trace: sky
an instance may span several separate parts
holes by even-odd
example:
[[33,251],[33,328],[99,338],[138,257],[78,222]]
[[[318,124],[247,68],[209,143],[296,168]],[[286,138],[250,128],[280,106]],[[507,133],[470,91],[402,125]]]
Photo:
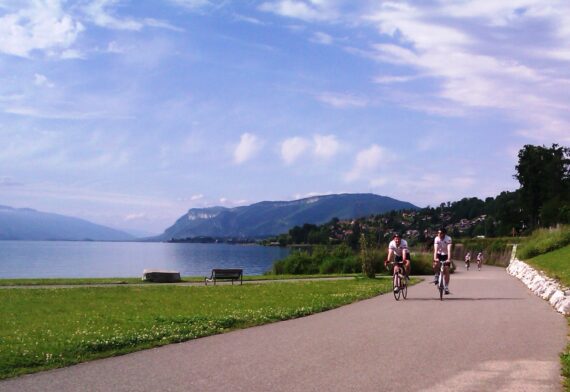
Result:
[[472,197],[486,198],[519,188],[514,177],[518,151],[526,144],[570,146],[570,2],[563,0],[425,0],[417,1],[341,0],[0,0],[0,204],[68,215],[136,233],[159,234],[190,208],[246,205],[265,200],[289,200],[330,193],[374,193],[425,206]]

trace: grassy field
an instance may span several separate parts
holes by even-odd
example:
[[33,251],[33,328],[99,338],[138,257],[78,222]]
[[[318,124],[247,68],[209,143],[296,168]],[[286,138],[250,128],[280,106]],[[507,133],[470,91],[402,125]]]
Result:
[[558,280],[564,285],[570,287],[570,244],[564,247],[535,257],[530,259],[526,260],[527,263],[537,269],[545,272],[548,276]]
[[525,238],[518,247],[517,252],[517,257],[522,260],[527,260],[543,254],[545,254],[564,247],[570,244],[570,225],[562,225],[558,227],[550,229],[540,229],[533,232],[531,236]]
[[220,285],[215,287],[193,286],[152,286],[84,287],[61,289],[5,289],[0,291],[0,378],[68,365],[96,358],[106,357],[170,343],[178,342],[237,329],[303,316],[333,308],[389,291],[392,285],[389,278],[325,281],[304,281],[275,284]]
[[[139,278],[130,277],[132,278],[42,278],[20,279],[0,279],[0,286],[40,286],[63,285],[113,285],[122,284],[127,285],[154,284],[152,283],[143,281]],[[315,275],[260,275],[244,276],[243,281],[298,279],[334,278],[339,277],[355,277],[359,274],[319,274]],[[204,276],[188,276],[182,278],[182,283],[204,282]]]

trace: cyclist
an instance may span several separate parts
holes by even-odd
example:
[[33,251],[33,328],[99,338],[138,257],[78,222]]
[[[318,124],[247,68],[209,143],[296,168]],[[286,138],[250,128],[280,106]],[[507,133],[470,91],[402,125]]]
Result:
[[434,283],[437,284],[441,262],[444,262],[444,286],[445,294],[449,294],[449,288],[451,255],[452,241],[451,237],[447,235],[447,231],[444,227],[438,230],[437,235],[434,240],[434,253],[433,257],[434,261],[433,263],[434,275]]
[[465,256],[465,266],[468,271],[470,267],[471,256],[471,254],[470,252],[466,252],[468,253]]
[[[410,260],[411,262],[410,253],[408,247],[407,241],[401,238],[400,234],[395,233],[392,240],[389,244],[388,249],[388,253],[387,258],[384,262],[385,267],[390,262],[393,255],[396,263],[402,262],[404,265],[404,272],[405,276],[409,281],[409,277],[411,268]],[[398,268],[398,264],[395,264],[394,269]]]
[[481,270],[482,260],[483,262],[483,256],[482,252],[478,252],[476,259],[477,261],[478,270]]

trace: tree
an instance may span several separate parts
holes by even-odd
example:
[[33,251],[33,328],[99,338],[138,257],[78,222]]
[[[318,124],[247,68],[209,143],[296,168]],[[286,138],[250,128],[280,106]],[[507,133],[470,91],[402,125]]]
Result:
[[[520,183],[520,192],[523,209],[528,216],[531,228],[540,226],[541,210],[546,203],[554,199],[559,198],[563,206],[570,200],[570,149],[553,143],[552,147],[526,145],[518,152],[518,164],[516,168],[517,172],[514,176]],[[551,207],[547,214],[550,219]],[[555,204],[551,201],[550,205]]]
[[360,248],[360,256],[363,274],[370,278],[374,278],[375,274],[373,266],[373,258],[372,251],[365,233],[362,233],[359,240]]

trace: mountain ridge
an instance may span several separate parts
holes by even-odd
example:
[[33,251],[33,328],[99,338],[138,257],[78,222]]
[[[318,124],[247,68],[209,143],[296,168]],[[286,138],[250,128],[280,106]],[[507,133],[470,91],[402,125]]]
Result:
[[0,205],[0,240],[63,240],[80,241],[84,240],[103,241],[126,241],[135,239],[135,237],[122,231],[98,224],[79,218],[52,213],[44,212],[29,208],[15,208],[3,205]]
[[386,212],[391,210],[412,209],[419,209],[415,205],[386,196],[377,195],[370,193],[356,194],[344,193],[340,194],[320,195],[289,201],[262,201],[246,206],[240,206],[231,208],[223,207],[191,208],[161,235],[153,238],[157,240],[170,240],[205,236],[218,237],[244,237],[261,238],[280,234],[286,232],[292,227],[306,223],[317,224],[322,224],[335,217],[341,219],[348,219]]

